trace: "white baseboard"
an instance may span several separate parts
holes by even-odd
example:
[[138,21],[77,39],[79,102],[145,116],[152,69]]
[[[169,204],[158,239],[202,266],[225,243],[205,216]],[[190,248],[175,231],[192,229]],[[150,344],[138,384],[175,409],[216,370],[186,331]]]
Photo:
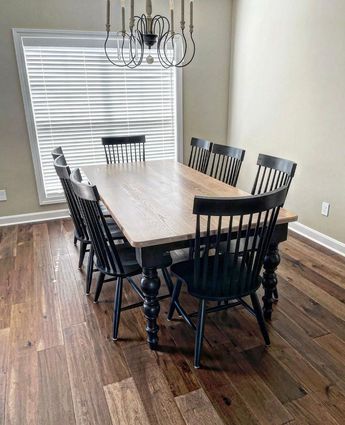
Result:
[[31,223],[47,221],[64,218],[69,217],[69,212],[66,208],[61,210],[47,211],[45,212],[31,213],[16,215],[6,216],[0,217],[0,227],[5,226],[18,224]]
[[299,234],[337,253],[341,255],[345,256],[345,244],[320,232],[306,226],[298,222],[294,222],[289,224],[289,228],[290,230]]

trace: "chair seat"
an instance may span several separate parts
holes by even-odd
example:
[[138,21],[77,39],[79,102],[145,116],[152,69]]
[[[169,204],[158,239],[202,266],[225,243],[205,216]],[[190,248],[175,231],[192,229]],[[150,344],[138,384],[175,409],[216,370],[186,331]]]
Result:
[[115,240],[118,239],[125,239],[125,237],[121,230],[119,228],[117,224],[111,219],[109,222],[107,218],[107,224],[113,239]]
[[[237,263],[233,264],[233,255],[228,256],[227,266],[225,263],[225,256],[219,255],[219,264],[220,276],[214,280],[213,274],[214,264],[216,257],[208,257],[208,264],[206,273],[205,286],[199,285],[194,286],[194,260],[189,260],[171,265],[171,273],[187,284],[188,292],[193,296],[203,299],[217,301],[222,300],[226,300],[243,297],[253,292],[260,286],[261,280],[259,276],[255,289],[250,285],[251,290],[246,290],[244,279],[248,278],[248,284],[252,277],[250,272],[247,277],[247,268],[243,264],[243,269],[241,274],[242,257],[238,257]],[[227,269],[226,273],[223,273],[225,265]]]
[[[141,274],[142,270],[136,259],[136,253],[134,248],[128,245],[128,243],[121,244],[117,244],[116,249],[120,258],[121,263],[123,267],[124,273],[120,276],[124,277],[129,276],[133,276]],[[164,256],[164,263],[161,268],[166,268],[171,266],[172,262],[172,257],[168,254]],[[104,270],[97,266],[99,270],[109,275],[118,276],[118,275],[114,273],[110,270]]]
[[111,217],[111,215],[109,211],[105,205],[101,202],[100,203],[100,207],[102,212],[105,217]]

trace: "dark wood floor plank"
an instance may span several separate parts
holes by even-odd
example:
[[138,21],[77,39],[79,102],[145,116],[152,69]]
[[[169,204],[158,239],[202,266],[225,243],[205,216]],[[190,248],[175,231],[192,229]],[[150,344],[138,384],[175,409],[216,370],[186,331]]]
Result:
[[50,244],[47,223],[42,223],[33,226],[34,260],[33,264],[34,276],[34,287],[37,292],[38,302],[38,323],[40,327],[39,332],[39,336],[38,349],[41,350],[63,344],[61,321],[56,284],[56,280],[53,261],[51,254]]
[[343,320],[345,320],[345,304],[340,301],[332,296],[322,289],[314,285],[305,277],[301,275],[298,269],[291,267],[287,264],[283,260],[279,268],[279,276],[281,276],[291,284],[322,305],[338,317]]
[[169,327],[166,326],[165,323],[160,323],[160,350],[154,353],[156,356],[157,363],[169,384],[172,394],[176,397],[196,390],[200,388],[200,385],[192,369],[180,351],[180,347],[176,346],[174,340],[169,331]]
[[333,383],[341,382],[341,381],[345,382],[345,369],[325,350],[321,347],[304,332],[302,328],[285,315],[284,321],[276,321],[272,322],[272,327],[292,346],[307,359],[307,361],[320,371],[327,378]]
[[35,351],[28,351],[28,352],[12,355],[9,365],[6,400],[5,421],[5,425],[9,425],[38,424],[38,353]]
[[64,330],[64,335],[67,363],[71,386],[76,421],[77,425],[94,424],[110,425],[111,421],[110,415],[106,401],[100,376],[98,372],[97,361],[90,342],[91,337],[85,323],[76,325]]
[[0,424],[4,424],[5,422],[6,395],[7,377],[9,369],[10,339],[10,328],[5,328],[0,330]]
[[17,238],[18,226],[14,225],[15,226],[10,226],[0,227],[0,260],[7,258],[16,257]]
[[301,383],[308,393],[313,392],[327,393],[328,389],[332,382],[322,374],[320,370],[312,366],[305,358],[305,357],[294,348],[284,339],[277,333],[273,330],[270,330],[271,345],[269,349],[270,355],[284,367],[287,369],[292,378]]
[[48,222],[47,223],[49,238],[50,245],[52,257],[60,257],[58,256],[69,254],[68,244],[66,244],[65,235],[64,225],[63,221],[57,221],[53,220]]
[[39,344],[39,324],[37,318],[37,307],[35,303],[27,302],[28,303],[14,304],[11,309],[10,332],[11,350],[14,354],[18,353],[22,353],[30,351],[37,351]]
[[286,406],[295,418],[298,424],[329,425],[342,425],[338,423],[328,411],[323,404],[317,401],[311,394],[305,397],[288,403],[287,402]]
[[58,295],[59,311],[61,319],[62,329],[85,321],[85,317],[82,300],[85,297],[81,287],[76,281],[72,267],[69,254],[62,254],[54,258],[56,280],[55,284]]
[[280,313],[283,313],[294,320],[306,333],[310,337],[314,338],[328,334],[329,334],[329,330],[324,327],[318,322],[298,308],[292,300],[288,299],[283,296],[278,302],[274,312],[274,316],[273,320],[284,320],[284,316],[282,317]]
[[41,351],[38,354],[39,384],[38,385],[38,410],[39,424],[50,425],[75,425],[75,419],[69,377],[66,365],[66,360],[65,349],[62,345]]
[[203,390],[204,389],[199,389],[177,397],[176,396],[175,400],[184,419],[187,425],[207,425],[211,424],[216,425],[223,425],[224,423],[213,406],[211,402]]
[[33,302],[37,295],[31,281],[32,281],[34,273],[33,266],[34,266],[33,245],[33,240],[29,241],[25,241],[18,244],[17,249],[17,254],[15,258],[14,265],[11,276],[10,281],[11,292],[10,293],[10,301],[12,304],[28,302]]
[[103,306],[99,305],[93,305],[94,311],[86,316],[86,325],[89,331],[90,339],[95,355],[97,363],[97,367],[101,378],[102,384],[105,385],[118,382],[130,377],[130,374],[122,350],[121,345],[113,341],[111,337],[112,321],[112,315],[107,306]]
[[313,397],[323,404],[327,410],[339,424],[343,424],[345,416],[345,394],[344,390],[341,390],[337,385],[333,384],[327,387],[327,391],[323,392],[319,392],[313,393]]
[[296,381],[288,372],[285,368],[280,365],[270,354],[269,350],[262,346],[259,346],[244,352],[245,357],[263,380],[270,388],[273,393],[283,404],[300,398],[305,396],[307,392],[303,387],[301,382]]
[[291,257],[298,261],[298,263],[306,266],[306,267],[324,277],[329,278],[335,283],[339,284],[341,287],[345,287],[345,284],[343,270],[345,263],[344,257],[336,256],[327,256],[324,254],[320,255],[320,251],[308,246],[297,239],[291,238],[288,244],[282,244],[282,250],[283,254],[287,254]]
[[339,339],[335,334],[329,334],[324,336],[314,339],[315,342],[321,346],[325,350],[341,365],[345,366],[345,342]]
[[150,425],[148,417],[133,378],[130,378],[105,386],[104,389],[107,401],[111,414],[113,425]]
[[341,339],[345,340],[345,321],[332,314],[332,312],[294,286],[289,284],[286,280],[280,277],[279,282],[279,289],[281,296],[290,300],[294,303],[294,305],[304,312],[305,315],[312,318],[330,332],[335,334]]
[[[345,303],[345,278],[344,276],[335,283],[331,279],[329,272],[325,274],[322,264],[318,265],[312,264],[308,261],[304,260],[305,264],[304,265],[303,260],[298,260],[291,256],[285,253],[284,257],[284,261],[292,268],[298,270],[299,274],[304,277],[308,279],[309,282],[320,288],[324,290],[328,293],[336,298],[343,303]],[[343,266],[345,269],[345,264]]]
[[149,418],[150,424],[169,425],[181,425],[185,423],[178,409],[168,383],[158,366],[154,355],[150,350],[145,341],[143,344],[133,345],[124,349],[125,356],[132,376],[135,382]]
[[15,258],[11,257],[0,260],[0,294],[0,329],[9,327],[10,325],[11,297],[11,274],[13,273]]

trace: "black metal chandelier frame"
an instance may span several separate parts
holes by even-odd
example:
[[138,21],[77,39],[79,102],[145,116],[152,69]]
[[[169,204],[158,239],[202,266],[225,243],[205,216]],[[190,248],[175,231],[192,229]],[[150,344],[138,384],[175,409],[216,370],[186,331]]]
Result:
[[[171,9],[171,20],[164,16],[160,15],[151,16],[143,14],[140,16],[132,15],[129,22],[129,33],[125,29],[124,7],[122,7],[122,16],[123,26],[122,31],[115,33],[116,38],[118,44],[117,51],[118,49],[117,61],[110,57],[108,44],[111,38],[110,25],[110,1],[108,0],[107,13],[106,36],[104,46],[105,54],[110,63],[118,67],[137,68],[142,64],[146,46],[150,51],[156,44],[157,56],[162,68],[183,68],[190,64],[195,57],[196,45],[193,36],[193,4],[191,1],[191,21],[189,27],[189,34],[191,45],[191,49],[188,45],[185,28],[185,22],[182,16],[180,24],[180,32],[174,32],[174,11]],[[147,63],[152,63],[153,59],[150,53],[147,59]],[[180,57],[176,59],[178,52]]]

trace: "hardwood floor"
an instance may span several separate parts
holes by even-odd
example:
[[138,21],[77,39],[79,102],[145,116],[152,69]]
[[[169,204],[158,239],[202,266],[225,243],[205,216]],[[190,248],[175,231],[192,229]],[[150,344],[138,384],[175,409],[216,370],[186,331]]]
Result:
[[[241,308],[208,316],[205,333],[206,339],[202,361],[203,369],[193,369],[193,332],[179,319],[166,321],[169,300],[162,302],[160,320],[160,351],[153,352],[147,347],[142,309],[126,311],[122,315],[119,340],[116,344],[110,339],[114,288],[112,283],[106,283],[98,305],[92,303],[93,299],[84,295],[85,270],[77,270],[78,249],[74,247],[72,223],[66,219],[44,223],[0,228],[0,424],[11,425],[39,424],[46,425],[94,424],[98,425],[167,424],[205,425],[216,424],[272,425],[293,424],[345,424],[345,259],[318,246],[293,235],[281,246],[282,260],[279,271],[279,303],[274,306],[273,320],[269,327],[272,345],[265,350],[255,319]],[[194,301],[183,293],[182,302],[191,309],[195,307]],[[137,299],[130,291],[126,291],[126,304]],[[163,284],[160,292],[167,292]]]

